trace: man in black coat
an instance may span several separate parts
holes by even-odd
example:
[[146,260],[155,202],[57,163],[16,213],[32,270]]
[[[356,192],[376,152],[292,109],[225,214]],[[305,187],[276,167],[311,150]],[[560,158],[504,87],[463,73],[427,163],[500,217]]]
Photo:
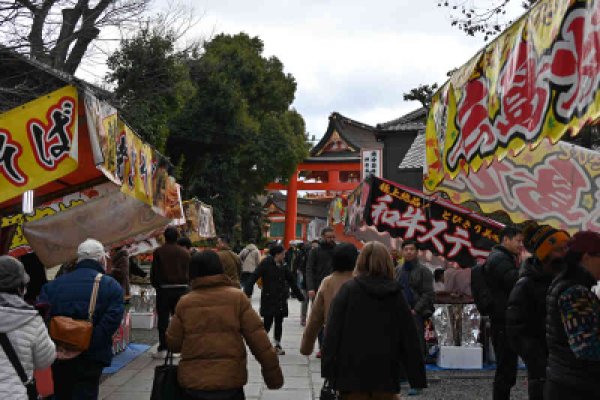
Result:
[[501,244],[494,247],[489,255],[484,268],[484,276],[493,298],[492,309],[490,313],[492,342],[496,360],[496,369],[493,387],[493,400],[510,400],[510,388],[516,383],[517,364],[518,356],[508,343],[506,332],[506,312],[509,295],[518,279],[518,257],[521,253],[523,248],[523,233],[515,227],[508,226],[501,232],[500,239]]
[[315,248],[310,251],[306,267],[307,290],[310,299],[314,299],[317,291],[323,279],[332,273],[332,265],[333,251],[336,245],[335,241],[336,237],[334,230],[330,227],[327,227],[322,230],[322,240],[317,248]]
[[286,354],[281,345],[281,341],[283,330],[283,321],[288,315],[288,294],[291,289],[298,301],[302,302],[304,298],[303,294],[297,286],[296,280],[291,271],[285,267],[284,263],[285,251],[282,245],[275,245],[270,248],[268,256],[263,259],[257,267],[253,275],[249,279],[248,284],[253,286],[259,278],[262,278],[263,286],[262,286],[260,306],[260,315],[263,317],[264,327],[268,334],[274,322],[275,325],[274,334],[275,343],[274,347],[278,355]]
[[[306,266],[306,281],[308,296],[311,301],[313,301],[321,283],[325,277],[329,276],[332,272],[332,266],[333,254],[336,244],[335,240],[336,238],[333,228],[329,227],[325,227],[322,231],[322,238],[317,247],[312,249],[309,254]],[[320,329],[318,336],[319,348],[321,347],[323,335],[323,329]],[[321,350],[316,355],[317,359],[321,357]]]
[[525,246],[532,256],[523,263],[519,278],[509,297],[506,318],[507,335],[511,346],[526,364],[528,376],[528,391],[530,400],[543,400],[543,391],[546,374],[547,357],[548,353],[546,343],[546,294],[554,276],[559,272],[559,268],[566,253],[566,246],[569,236],[566,232],[556,230],[548,225],[537,226],[532,225],[525,230]]

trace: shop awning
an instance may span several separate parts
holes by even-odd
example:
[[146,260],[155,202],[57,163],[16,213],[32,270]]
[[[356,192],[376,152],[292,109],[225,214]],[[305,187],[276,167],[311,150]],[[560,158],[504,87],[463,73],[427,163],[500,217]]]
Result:
[[499,160],[513,157],[526,150],[536,149],[544,140],[554,144],[566,134],[576,135],[587,124],[593,124],[600,116],[600,2],[591,0],[540,0],[530,11],[454,73],[434,96],[428,118],[426,134],[427,152],[426,188],[432,192],[444,181],[466,176]]
[[[119,116],[116,109],[88,92],[82,92],[74,86],[67,86],[0,115],[0,212],[2,216],[2,232],[8,232],[11,225],[18,225],[12,240],[1,240],[8,245],[10,253],[22,251],[29,245],[39,254],[41,260],[47,265],[68,260],[72,245],[92,236],[108,246],[149,232],[174,220],[183,221],[179,184],[168,173],[169,161],[149,145],[143,142]],[[32,216],[19,214],[21,194],[28,190],[33,190],[36,207]],[[77,208],[70,201],[70,197],[77,198]]]

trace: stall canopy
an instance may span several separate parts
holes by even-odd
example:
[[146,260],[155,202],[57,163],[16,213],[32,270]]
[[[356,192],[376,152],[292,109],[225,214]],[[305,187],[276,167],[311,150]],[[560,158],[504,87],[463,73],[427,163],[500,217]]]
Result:
[[480,216],[467,209],[453,204],[436,196],[428,196],[418,191],[403,186],[399,184],[372,176],[363,182],[348,198],[348,208],[346,212],[346,233],[351,234],[362,240],[378,239],[373,230],[384,232],[390,236],[404,240],[414,240],[419,243],[419,247],[447,260],[455,262],[464,267],[468,267],[486,258],[493,246],[499,243],[499,235],[503,225]]
[[[168,173],[169,161],[150,146],[142,141],[119,116],[116,109],[95,97],[91,92],[68,85],[0,115],[0,209],[3,232],[8,232],[9,225],[16,225],[17,240],[4,240],[14,252],[16,243],[21,247],[28,243],[47,266],[68,260],[73,254],[72,247],[88,237],[94,237],[107,246],[149,232],[167,224],[174,219],[183,220],[179,186]],[[33,189],[37,207],[32,216],[17,213],[21,201],[20,194]],[[59,205],[69,195],[78,197],[77,207]],[[57,212],[47,212],[50,208]]]
[[563,142],[553,145],[544,140],[534,151],[524,151],[515,157],[508,157],[501,162],[493,163],[489,167],[470,172],[468,175],[459,175],[454,180],[445,179],[435,190],[445,192],[453,203],[476,202],[483,213],[489,213],[503,209],[513,222],[519,223],[529,220],[534,220],[541,224],[549,224],[572,233],[582,230],[600,231],[600,153]]
[[443,181],[467,176],[494,162],[538,147],[544,140],[554,144],[566,134],[575,135],[587,124],[595,124],[600,114],[600,39],[600,0],[541,0],[524,16],[468,62],[453,73],[451,77],[434,96],[428,117],[426,133],[426,149],[427,167],[424,187],[433,192]]

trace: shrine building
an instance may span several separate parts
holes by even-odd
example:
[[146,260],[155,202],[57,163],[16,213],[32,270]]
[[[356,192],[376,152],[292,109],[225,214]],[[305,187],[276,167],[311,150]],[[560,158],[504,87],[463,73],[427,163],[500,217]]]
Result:
[[[300,212],[299,207],[307,200],[322,202],[327,206],[335,196],[349,194],[366,177],[372,174],[381,177],[421,190],[425,150],[424,132],[425,128],[426,110],[422,108],[396,119],[372,126],[353,120],[335,112],[330,115],[327,130],[319,142],[311,149],[309,157],[299,164],[287,183],[275,182],[269,184],[266,189],[270,191],[287,191],[286,195],[277,194],[279,210],[285,213],[285,227],[283,233],[283,242],[286,247],[291,240],[306,240],[305,228],[297,229],[297,222],[301,220],[300,227],[306,224],[306,215]],[[299,204],[298,191],[311,192]],[[265,208],[273,206],[275,193],[265,204]],[[278,218],[272,220],[268,218],[271,224],[280,222]]]

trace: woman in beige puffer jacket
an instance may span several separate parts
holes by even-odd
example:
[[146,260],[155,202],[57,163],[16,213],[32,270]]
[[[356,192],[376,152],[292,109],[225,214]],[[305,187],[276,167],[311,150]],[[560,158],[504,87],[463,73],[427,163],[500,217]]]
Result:
[[[315,341],[321,329],[325,324],[329,311],[330,306],[337,293],[343,284],[352,279],[358,253],[357,247],[350,243],[341,243],[334,249],[332,261],[332,265],[333,273],[325,278],[322,282],[319,288],[312,306],[306,327],[303,334],[300,350],[300,353],[308,356],[313,352]],[[319,353],[316,357],[321,357]]]
[[185,391],[186,398],[201,398],[218,396],[223,399],[240,400],[244,398],[243,388],[248,381],[246,343],[262,368],[263,377],[268,389],[279,389],[283,384],[283,376],[276,353],[268,338],[260,318],[254,310],[244,292],[239,289],[224,272],[217,253],[210,251],[204,251],[193,256],[190,265],[191,291],[180,299],[166,333],[167,343],[169,350],[182,353],[178,368],[178,381]]

